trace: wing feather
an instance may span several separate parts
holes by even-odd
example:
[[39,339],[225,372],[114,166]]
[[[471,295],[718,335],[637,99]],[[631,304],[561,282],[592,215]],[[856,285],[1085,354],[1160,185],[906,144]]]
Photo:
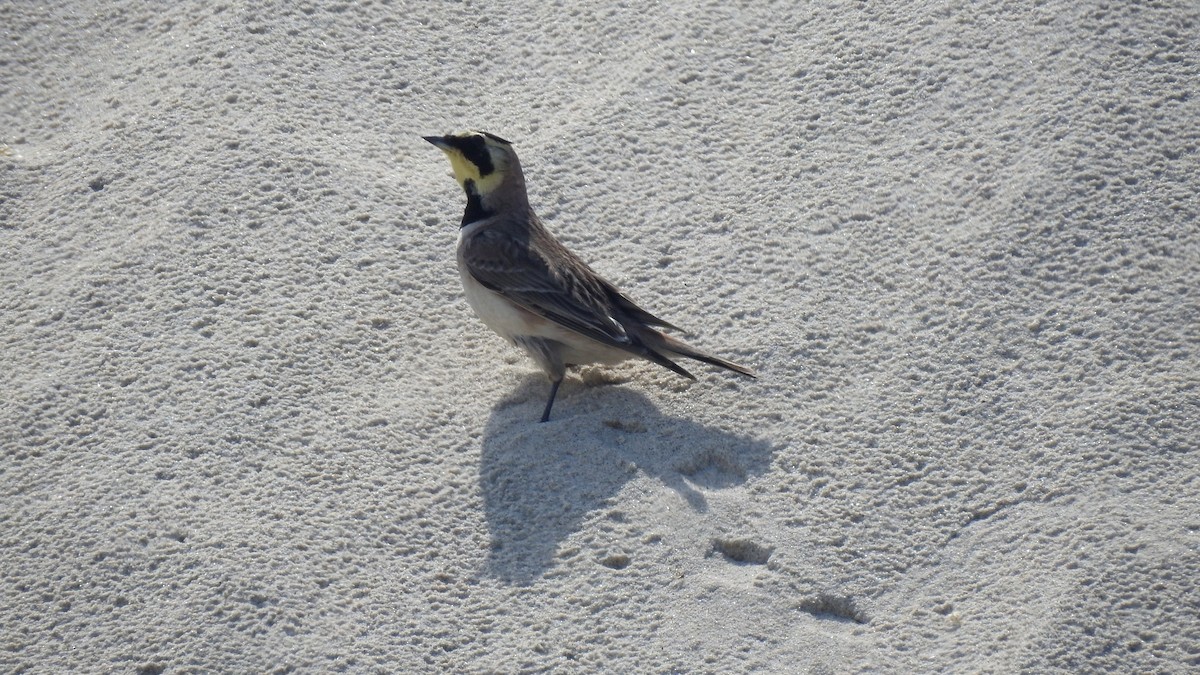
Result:
[[[480,230],[464,242],[463,257],[470,274],[483,285],[536,314],[602,343],[626,349],[631,347],[631,340],[623,325],[614,315],[614,307],[601,280],[580,260],[563,247],[550,239],[554,259],[502,228],[491,227]],[[541,248],[547,248],[547,242],[539,242]]]
[[746,368],[699,350],[656,330],[654,326],[679,331],[677,327],[645,311],[550,236],[539,224],[531,228],[486,227],[475,232],[462,243],[463,260],[470,274],[481,284],[533,313],[599,342],[640,356],[691,379],[696,377],[667,357],[678,355],[702,361],[753,377],[753,373]]

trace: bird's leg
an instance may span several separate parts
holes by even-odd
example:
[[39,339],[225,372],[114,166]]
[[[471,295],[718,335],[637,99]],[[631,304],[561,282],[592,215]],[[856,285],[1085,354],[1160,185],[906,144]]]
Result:
[[549,420],[551,409],[560,385],[565,375],[566,368],[560,353],[563,344],[553,340],[531,336],[514,336],[514,343],[528,353],[548,375],[552,383],[550,394],[540,422],[544,423]]
[[558,390],[564,377],[560,375],[557,379],[553,380],[548,400],[545,407],[542,417],[540,421],[542,423],[549,421],[551,410]]

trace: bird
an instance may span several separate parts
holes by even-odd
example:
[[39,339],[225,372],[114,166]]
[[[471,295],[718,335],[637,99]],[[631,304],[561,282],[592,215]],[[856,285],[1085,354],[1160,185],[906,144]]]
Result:
[[755,373],[743,366],[694,348],[662,330],[683,332],[680,328],[644,310],[557,240],[530,207],[524,175],[512,143],[492,133],[472,130],[422,138],[443,151],[449,160],[455,178],[466,194],[466,206],[460,223],[456,262],[469,306],[489,328],[525,352],[547,375],[552,383],[540,422],[547,422],[567,368],[588,364],[611,365],[627,359],[641,357],[694,381],[696,377],[671,359],[682,356],[755,378]]

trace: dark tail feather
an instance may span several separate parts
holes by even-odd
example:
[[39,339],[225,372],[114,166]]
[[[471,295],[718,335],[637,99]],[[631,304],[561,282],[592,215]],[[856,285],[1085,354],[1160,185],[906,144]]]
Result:
[[640,336],[654,357],[647,357],[651,360],[691,379],[697,379],[666,357],[663,353],[676,354],[726,369],[756,379],[756,374],[748,368],[721,358],[701,351],[675,338],[657,331],[652,331],[652,335],[648,334]]
[[646,347],[643,356],[649,360],[673,371],[691,380],[696,380],[697,378],[685,369],[662,354],[651,347]]

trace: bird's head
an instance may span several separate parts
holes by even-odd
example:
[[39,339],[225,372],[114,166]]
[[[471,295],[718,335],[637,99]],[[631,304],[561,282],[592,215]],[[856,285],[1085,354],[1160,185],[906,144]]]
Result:
[[479,131],[463,131],[441,136],[425,136],[424,139],[441,149],[447,156],[451,164],[454,176],[469,196],[476,195],[486,199],[505,188],[518,188],[522,195],[524,191],[523,178],[519,162],[510,142],[491,133]]

